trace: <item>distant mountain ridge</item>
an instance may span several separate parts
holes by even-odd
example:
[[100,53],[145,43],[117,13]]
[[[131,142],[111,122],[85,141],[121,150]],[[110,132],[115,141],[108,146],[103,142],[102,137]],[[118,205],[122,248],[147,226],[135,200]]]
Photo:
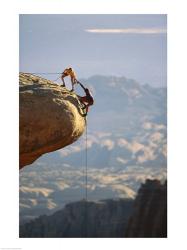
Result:
[[[93,76],[87,79],[81,79],[82,82],[92,90],[95,100],[94,106],[91,109],[89,116],[89,126],[91,131],[95,131],[99,130],[104,132],[114,132],[116,133],[121,132],[127,135],[130,133],[129,126],[134,132],[140,129],[140,125],[144,122],[153,122],[167,125],[167,115],[166,117],[167,109],[167,87],[159,88],[155,88],[150,85],[146,84],[142,85],[133,79],[129,79],[125,77],[103,76]],[[78,92],[79,90],[78,86],[77,88]]]
[[135,200],[131,199],[105,200],[96,202],[86,201],[84,200],[73,203],[67,204],[65,208],[49,216],[42,216],[30,222],[20,226],[20,237],[27,238],[72,238],[93,237],[98,238],[98,237],[102,238],[137,237],[167,237],[167,186],[162,184],[157,180],[147,180],[145,184],[142,185]]
[[33,221],[24,225],[20,226],[20,237],[28,238],[31,237],[37,238],[38,237],[61,238],[72,237],[70,238],[85,237],[123,237],[123,233],[126,228],[129,216],[130,216],[132,208],[133,200],[126,200],[121,199],[119,200],[105,200],[97,202],[85,201],[81,201],[73,203],[67,204],[63,210],[57,212],[50,216],[41,216]]
[[[141,104],[145,105],[145,101],[143,99],[147,101],[150,105],[146,105],[146,108],[151,108],[150,104],[155,106],[162,98],[166,98],[167,91],[166,87],[160,88],[162,87],[156,88],[148,84],[141,85],[136,81],[132,79],[128,79],[124,77],[93,76],[87,79],[80,80],[93,90],[96,100],[104,104],[105,100],[111,101],[102,107],[103,108],[111,107],[115,108],[119,104],[122,109],[126,108],[125,104],[135,106]],[[159,105],[165,104],[163,105],[167,104],[163,102]],[[120,103],[122,97],[124,100]]]

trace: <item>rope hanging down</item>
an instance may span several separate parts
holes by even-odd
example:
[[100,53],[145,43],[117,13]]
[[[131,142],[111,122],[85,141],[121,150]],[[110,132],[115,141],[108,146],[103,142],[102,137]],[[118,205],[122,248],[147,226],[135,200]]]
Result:
[[85,200],[87,201],[88,196],[87,187],[87,167],[88,163],[87,152],[88,151],[87,148],[87,119],[85,119],[86,127],[85,143],[86,144],[85,147],[85,152],[86,150],[85,155]]
[[87,231],[88,219],[87,221],[88,217],[87,204],[88,196],[88,192],[87,188],[88,180],[87,175],[88,165],[87,167],[88,163],[88,159],[87,154],[88,153],[87,146],[87,119],[85,119],[86,130],[85,137],[85,221],[84,219],[85,223],[85,227],[84,227],[85,229],[84,236],[87,237]]

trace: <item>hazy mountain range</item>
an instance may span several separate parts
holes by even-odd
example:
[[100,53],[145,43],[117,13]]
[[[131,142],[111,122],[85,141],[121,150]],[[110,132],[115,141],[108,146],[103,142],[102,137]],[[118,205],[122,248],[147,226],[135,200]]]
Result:
[[20,226],[20,237],[29,238],[53,237],[57,238],[88,237],[124,237],[153,237],[151,238],[160,237],[158,238],[167,237],[167,183],[162,183],[157,180],[149,180],[147,179],[144,185],[143,183],[138,192],[136,199],[111,199],[96,201],[89,201],[83,200],[67,204],[64,208],[48,216],[44,215],[25,224]]
[[129,199],[120,199],[118,200],[105,200],[94,202],[90,202],[80,201],[68,204],[65,208],[56,212],[52,215],[48,216],[42,216],[20,227],[20,237],[30,238],[45,237],[65,238],[68,237],[74,238],[75,237],[124,237],[129,217],[131,213],[133,205],[133,200]]
[[[94,106],[90,107],[88,118],[88,199],[93,200],[112,198],[134,198],[141,182],[148,178],[154,178],[163,179],[166,177],[167,155],[167,99],[167,92],[166,88],[154,88],[148,85],[141,85],[134,80],[123,77],[116,77],[94,76],[88,79],[82,79],[81,82],[89,86],[95,98]],[[24,170],[20,172],[20,216],[21,222],[45,213],[49,214],[61,208],[66,204],[70,202],[80,200],[85,197],[85,134],[81,139],[75,143],[63,149],[50,154],[47,154],[37,160],[34,164],[27,166]],[[79,86],[76,86],[76,90],[79,94],[83,94]]]

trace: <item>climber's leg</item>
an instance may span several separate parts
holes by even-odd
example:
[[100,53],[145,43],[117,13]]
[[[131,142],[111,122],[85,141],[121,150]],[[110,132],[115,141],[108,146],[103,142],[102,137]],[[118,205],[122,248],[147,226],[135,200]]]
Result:
[[75,79],[72,77],[71,76],[72,89],[70,90],[71,92],[74,91]]
[[87,104],[86,107],[86,115],[88,113],[89,109],[89,104]]
[[62,75],[61,78],[61,79],[63,83],[63,84],[60,86],[65,87],[65,83],[64,78],[66,76]]

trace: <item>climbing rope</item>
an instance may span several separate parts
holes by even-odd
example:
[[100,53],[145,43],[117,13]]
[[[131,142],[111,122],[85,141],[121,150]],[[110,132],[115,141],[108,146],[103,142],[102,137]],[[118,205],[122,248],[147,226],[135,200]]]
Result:
[[60,79],[61,76],[60,76],[56,79],[52,81],[58,81],[56,80]]
[[61,75],[59,77],[51,81],[58,81],[56,80],[60,79],[62,72],[61,73],[57,72],[26,72],[25,74],[41,75]]
[[[25,72],[25,74],[41,75],[61,75],[59,77],[52,81],[58,81],[56,80],[60,79],[62,72]],[[77,83],[81,84],[82,85],[79,81]]]
[[[63,73],[57,73],[53,72],[49,73],[51,72],[24,72],[24,74],[30,74],[38,76],[39,75],[56,75],[59,74],[57,75],[61,74],[60,75]],[[56,81],[61,77],[59,77],[53,80],[51,81]]]
[[88,160],[87,153],[88,155],[87,142],[87,119],[85,118],[86,131],[84,132],[86,132],[85,135],[85,231],[84,236],[87,237],[87,231],[88,227],[87,229],[88,219],[87,221],[88,215],[87,207],[88,193],[88,187],[87,189],[88,183],[88,179],[87,175],[88,169]]
[[62,74],[62,72],[58,73],[60,72],[25,72],[25,74],[38,74],[51,75],[51,74],[53,75],[57,74],[55,75],[59,74]]
[[87,185],[88,181],[86,180],[88,180],[87,176],[87,172],[88,168],[87,170],[88,161],[87,152],[88,154],[87,145],[87,120],[85,117],[86,128],[85,143],[85,152],[86,150],[85,155],[85,199],[87,202],[88,194],[87,189]]

